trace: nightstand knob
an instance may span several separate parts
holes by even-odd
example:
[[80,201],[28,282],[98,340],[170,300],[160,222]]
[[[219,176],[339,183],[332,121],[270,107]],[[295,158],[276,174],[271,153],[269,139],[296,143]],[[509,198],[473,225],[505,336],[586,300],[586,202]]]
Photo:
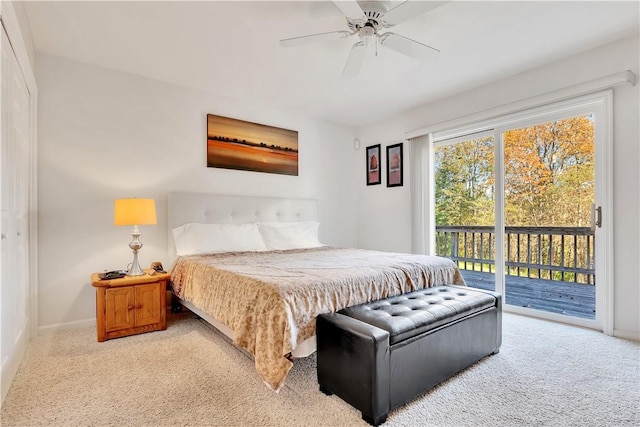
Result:
[[134,309],[134,306],[130,304],[127,306],[127,308],[129,311]]
[[136,309],[141,309],[142,308],[142,304],[137,304],[136,307]]

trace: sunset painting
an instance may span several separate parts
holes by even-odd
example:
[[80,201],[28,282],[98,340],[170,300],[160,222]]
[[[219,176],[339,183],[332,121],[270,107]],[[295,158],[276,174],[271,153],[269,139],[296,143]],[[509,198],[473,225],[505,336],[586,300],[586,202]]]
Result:
[[207,166],[210,167],[251,171],[291,175],[298,176],[298,131],[289,130],[215,115],[207,114]]

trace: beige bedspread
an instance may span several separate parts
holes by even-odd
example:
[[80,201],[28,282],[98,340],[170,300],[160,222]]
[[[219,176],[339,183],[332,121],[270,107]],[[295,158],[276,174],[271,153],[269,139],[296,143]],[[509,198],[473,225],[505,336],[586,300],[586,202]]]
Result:
[[338,311],[342,308],[423,288],[446,284],[465,284],[456,264],[446,258],[331,247],[280,251],[230,253],[181,257],[176,260],[170,276],[175,294],[231,328],[234,344],[253,354],[258,373],[270,387],[277,391],[283,384],[292,364],[287,357],[297,344],[315,334],[315,319],[318,314]]

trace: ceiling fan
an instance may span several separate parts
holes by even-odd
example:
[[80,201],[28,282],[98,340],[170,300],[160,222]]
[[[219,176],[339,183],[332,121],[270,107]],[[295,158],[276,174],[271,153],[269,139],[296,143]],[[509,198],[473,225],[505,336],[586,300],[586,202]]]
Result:
[[364,61],[369,46],[374,45],[377,54],[377,48],[378,44],[396,51],[421,61],[432,59],[438,54],[439,50],[417,41],[392,32],[379,33],[380,30],[386,29],[440,6],[448,2],[422,1],[405,1],[392,8],[390,1],[371,1],[337,0],[333,1],[346,17],[348,30],[334,31],[296,37],[280,40],[279,44],[284,47],[293,47],[308,43],[326,41],[350,37],[357,34],[360,38],[352,47],[342,73],[342,77],[354,77],[358,75]]

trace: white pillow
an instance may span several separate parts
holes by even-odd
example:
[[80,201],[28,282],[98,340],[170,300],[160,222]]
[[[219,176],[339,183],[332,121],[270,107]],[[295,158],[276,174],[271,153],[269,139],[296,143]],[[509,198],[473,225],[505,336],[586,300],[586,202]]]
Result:
[[265,251],[267,249],[262,239],[257,223],[235,224],[211,224],[189,223],[173,229],[172,232],[177,255],[182,256],[198,254],[227,252],[244,251]]
[[258,223],[259,229],[267,249],[272,250],[281,250],[301,248],[309,248],[323,246],[318,239],[318,233],[319,223],[314,221],[300,221],[302,222],[279,223],[272,222],[264,223]]

